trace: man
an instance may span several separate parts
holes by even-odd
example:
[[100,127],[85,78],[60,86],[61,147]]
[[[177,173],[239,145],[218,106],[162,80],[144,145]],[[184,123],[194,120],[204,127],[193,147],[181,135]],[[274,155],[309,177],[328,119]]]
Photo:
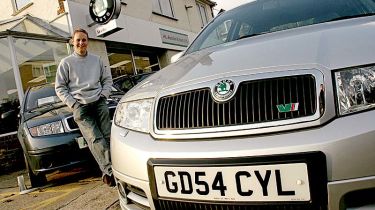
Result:
[[103,174],[102,178],[103,182],[110,186],[114,186],[115,182],[112,173],[110,157],[110,152],[109,141],[111,125],[110,124],[109,110],[106,104],[106,100],[109,96],[112,84],[112,77],[109,69],[105,67],[99,56],[92,54],[87,51],[88,43],[88,33],[83,29],[76,29],[73,33],[71,41],[74,47],[74,53],[71,55],[61,60],[57,70],[55,85],[56,94],[66,105],[72,109],[75,122],[77,123],[84,138],[87,142],[90,150],[98,164]]

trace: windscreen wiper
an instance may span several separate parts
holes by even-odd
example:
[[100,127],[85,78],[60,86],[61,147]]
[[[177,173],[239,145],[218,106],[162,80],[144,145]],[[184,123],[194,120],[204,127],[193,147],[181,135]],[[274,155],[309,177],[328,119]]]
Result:
[[343,16],[335,18],[325,21],[322,22],[329,22],[341,20],[356,18],[360,17],[364,17],[371,16],[375,15],[375,13],[368,13],[364,14],[360,14],[354,15]]

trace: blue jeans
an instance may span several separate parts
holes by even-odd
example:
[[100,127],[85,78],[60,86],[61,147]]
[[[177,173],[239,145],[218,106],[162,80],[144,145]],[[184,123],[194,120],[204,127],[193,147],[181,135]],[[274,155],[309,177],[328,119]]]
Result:
[[88,104],[81,104],[73,109],[73,114],[75,122],[77,123],[82,134],[84,138],[87,142],[89,148],[100,168],[103,173],[111,176],[112,174],[110,155],[110,133],[111,127],[108,107],[106,103],[106,99],[101,97],[98,101]]

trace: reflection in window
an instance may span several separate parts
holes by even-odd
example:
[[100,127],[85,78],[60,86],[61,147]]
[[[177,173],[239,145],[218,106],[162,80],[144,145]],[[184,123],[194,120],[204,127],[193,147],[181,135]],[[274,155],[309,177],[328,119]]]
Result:
[[54,42],[48,41],[33,40],[27,39],[16,39],[15,45],[16,51],[16,55],[19,67],[23,89],[25,92],[28,87],[44,83],[51,83],[55,81],[55,78],[57,67],[61,59],[68,56],[68,47],[67,43]]
[[[134,58],[132,58],[131,52],[127,53],[109,53],[108,56],[112,75],[113,79],[123,75],[131,75],[140,74],[148,72],[156,71],[160,70],[160,68],[157,56],[150,53],[147,53],[134,51]],[[134,59],[135,64],[132,63]],[[135,65],[136,71],[134,68]]]
[[31,0],[14,0],[15,5],[16,9],[16,10],[20,10],[21,9],[28,4],[31,3]]
[[232,22],[231,20],[227,20],[220,25],[208,35],[207,39],[204,41],[200,47],[200,49],[203,49],[212,46],[218,45],[226,42],[228,38],[228,33],[230,28],[232,24]]
[[174,16],[171,3],[170,0],[152,0],[153,9],[153,13],[154,12],[171,17],[175,17]]
[[19,110],[19,100],[17,92],[17,88],[14,76],[13,68],[12,68],[9,48],[7,39],[0,39],[0,100],[0,135],[7,133],[13,132],[17,131],[18,121],[17,117]]
[[160,70],[160,68],[158,60],[156,55],[147,55],[143,54],[137,55],[136,51],[134,57],[137,73],[138,74],[140,74],[148,72],[156,71]]
[[133,66],[131,53],[109,53],[108,56],[112,77],[115,78],[122,75],[134,75],[134,68]]

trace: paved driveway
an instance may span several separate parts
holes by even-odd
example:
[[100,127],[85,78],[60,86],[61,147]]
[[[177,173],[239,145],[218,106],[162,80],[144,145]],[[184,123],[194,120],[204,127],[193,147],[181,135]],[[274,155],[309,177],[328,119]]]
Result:
[[108,209],[115,210],[120,209],[116,188],[111,188],[102,183],[100,174],[89,169],[81,168],[77,168],[64,172],[57,172],[47,176],[48,185],[25,194],[21,194],[17,182],[17,176],[24,175],[25,183],[27,187],[31,187],[25,170],[12,173],[0,176],[0,205],[2,210],[27,209],[63,209],[70,210],[75,209],[79,210],[84,209],[90,210],[95,209]]

